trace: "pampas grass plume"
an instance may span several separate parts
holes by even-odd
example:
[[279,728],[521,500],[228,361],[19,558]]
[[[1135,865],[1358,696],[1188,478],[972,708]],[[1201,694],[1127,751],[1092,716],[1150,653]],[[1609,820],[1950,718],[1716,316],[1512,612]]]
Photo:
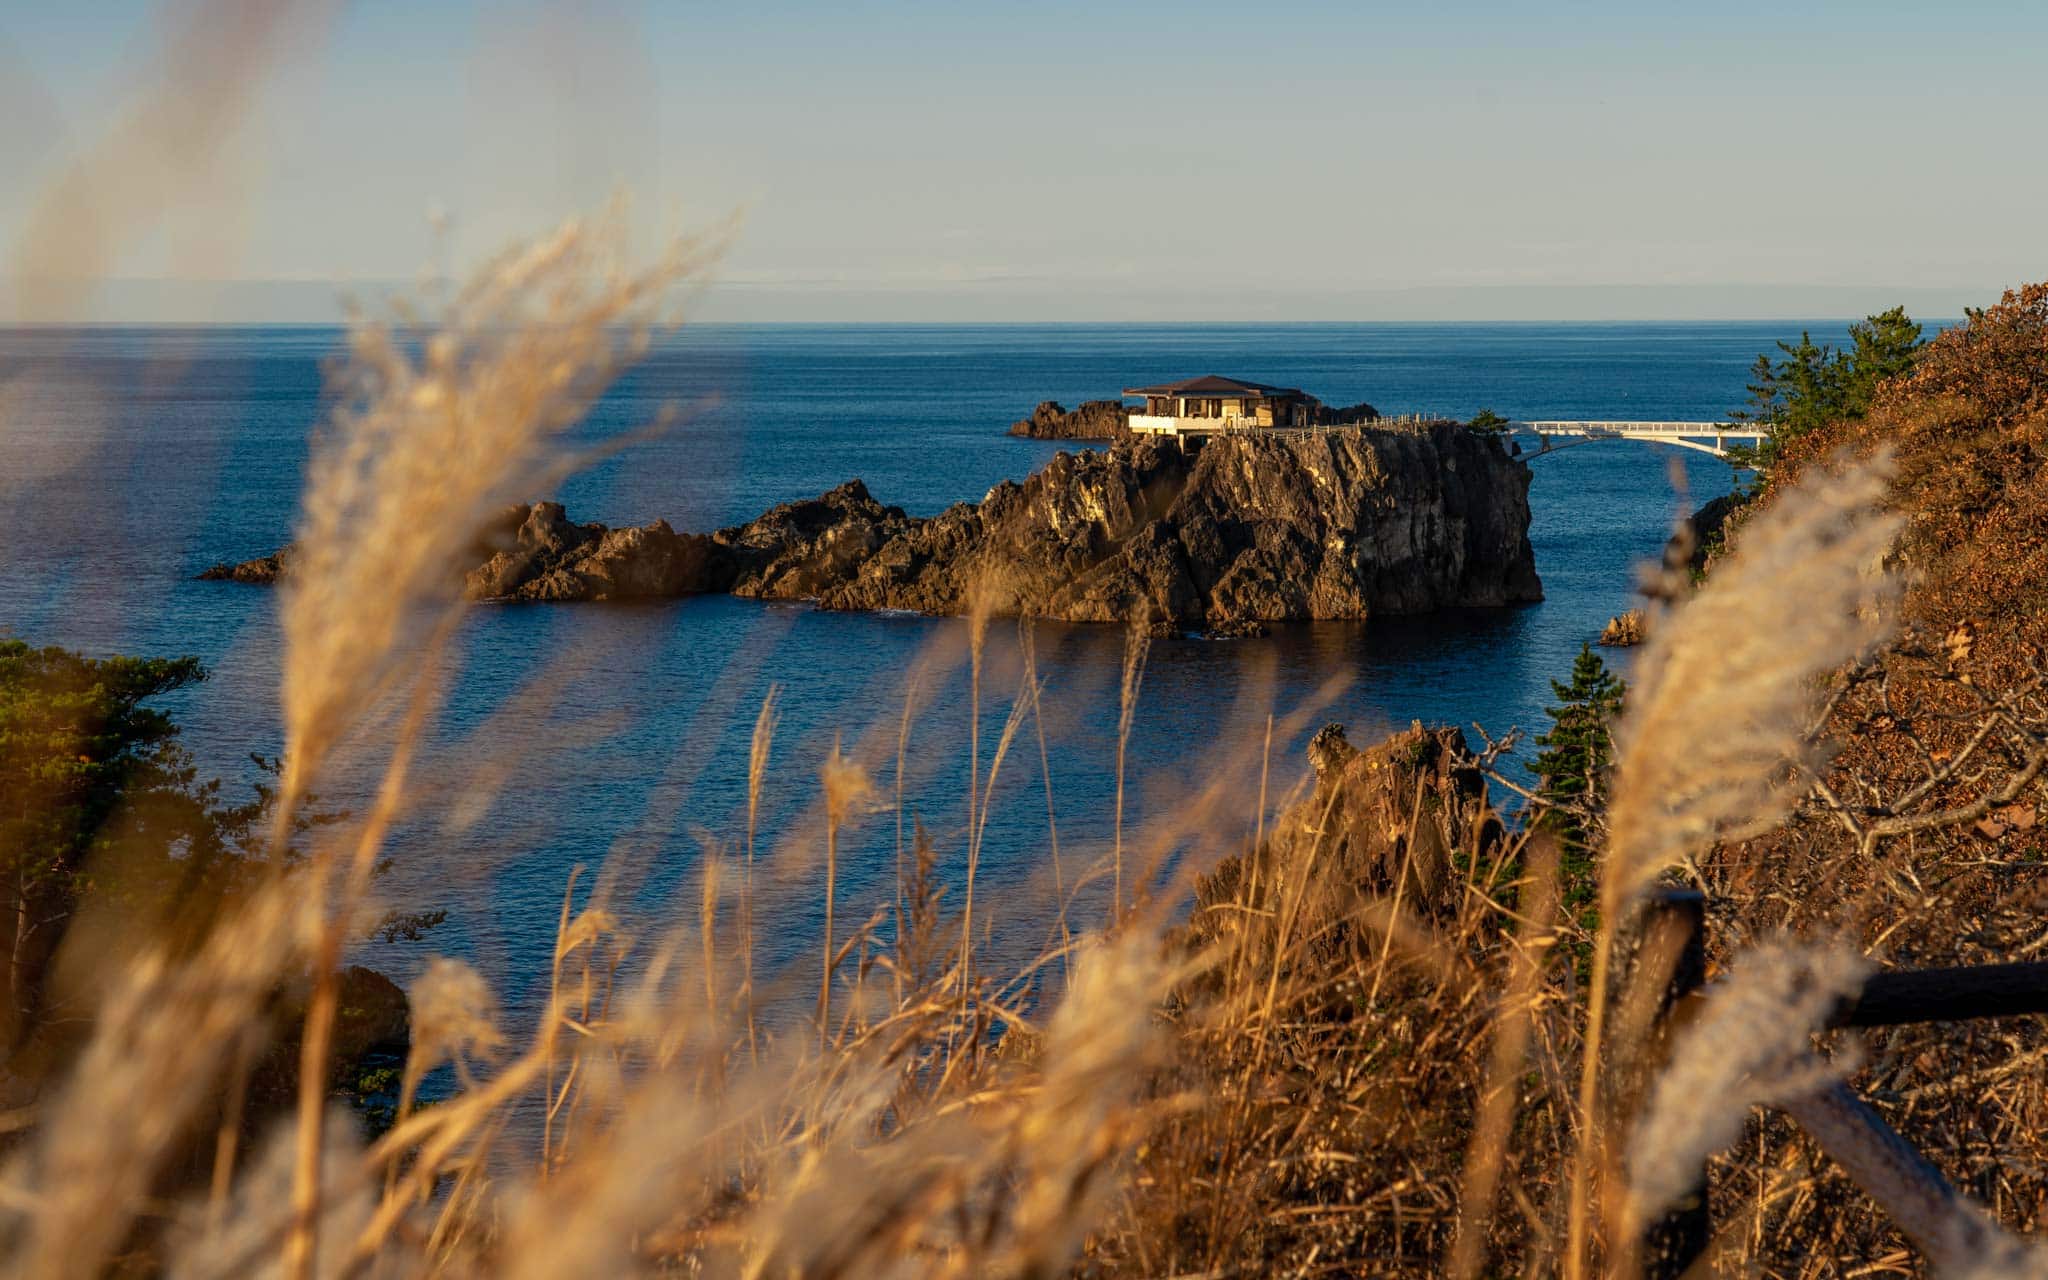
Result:
[[1663,871],[1718,840],[1743,838],[1775,826],[1801,794],[1783,779],[1784,768],[1811,755],[1803,736],[1825,676],[1873,649],[1889,631],[1899,582],[1882,568],[1898,529],[1898,518],[1880,511],[1889,469],[1886,458],[1825,474],[1778,494],[1769,509],[1748,526],[1737,550],[1675,616],[1652,627],[1624,714],[1616,727],[1617,777],[1610,814],[1611,850],[1604,887],[1611,907],[1625,902]]

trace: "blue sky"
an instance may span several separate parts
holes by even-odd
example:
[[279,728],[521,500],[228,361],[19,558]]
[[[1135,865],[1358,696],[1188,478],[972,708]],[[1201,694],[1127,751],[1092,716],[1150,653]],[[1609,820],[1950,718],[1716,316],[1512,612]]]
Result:
[[[448,215],[447,256],[463,262],[623,190],[650,235],[743,214],[709,311],[735,319],[1416,319],[1849,314],[1898,297],[1933,315],[2048,273],[2039,123],[2048,119],[2048,6],[2030,3],[1728,4],[1006,4],[848,3],[441,5],[371,1],[307,10],[276,42],[200,187],[162,203],[111,245],[94,313],[312,319],[342,286],[408,279],[438,255],[429,213]],[[270,0],[52,5],[0,0],[1,271],[30,273],[13,245],[63,172],[135,101],[177,26],[224,27]]]

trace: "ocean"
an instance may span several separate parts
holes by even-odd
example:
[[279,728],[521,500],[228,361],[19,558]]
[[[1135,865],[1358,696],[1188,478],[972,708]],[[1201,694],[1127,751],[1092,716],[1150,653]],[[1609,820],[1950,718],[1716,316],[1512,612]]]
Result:
[[[951,906],[963,898],[971,696],[965,622],[704,597],[648,606],[481,606],[469,612],[449,699],[383,891],[412,909],[446,908],[450,920],[418,943],[365,943],[363,959],[404,979],[436,951],[476,959],[518,1010],[532,1008],[572,868],[607,871],[645,938],[694,915],[706,849],[733,875],[744,857],[748,740],[771,687],[779,710],[757,840],[762,969],[815,956],[823,907],[818,769],[836,741],[868,765],[881,802],[842,837],[836,901],[843,932],[893,904],[900,847],[896,763],[908,690],[918,693],[903,754],[903,811],[930,830]],[[1123,386],[1214,373],[1303,388],[1329,402],[1466,417],[1483,406],[1517,419],[1715,419],[1740,404],[1751,361],[1798,323],[1099,326],[704,326],[664,341],[602,401],[581,434],[595,440],[681,412],[672,428],[571,478],[558,493],[574,519],[711,529],[859,476],[879,499],[928,515],[1035,469],[1063,446],[1004,434],[1039,401],[1114,397]],[[205,566],[266,553],[287,541],[336,329],[306,327],[134,328],[0,329],[0,633],[100,653],[197,654],[213,675],[173,701],[200,766],[240,789],[252,779],[249,753],[278,753],[278,627],[266,589],[193,580]],[[1639,443],[1603,441],[1534,459],[1532,538],[1546,599],[1532,606],[1360,623],[1299,625],[1253,640],[1160,639],[1150,646],[1127,752],[1123,843],[1130,868],[1214,857],[1251,833],[1262,783],[1272,802],[1303,775],[1305,739],[1326,721],[1343,721],[1355,743],[1416,720],[1500,735],[1541,730],[1552,680],[1631,598],[1639,566],[1656,556],[1675,516],[1730,487],[1728,467],[1710,456]],[[979,781],[988,792],[975,911],[996,956],[1036,955],[1063,900],[1081,921],[1100,917],[1100,870],[1115,845],[1116,744],[1124,638],[1119,629],[1040,625],[1031,636],[1047,740],[1025,716],[1003,743],[1024,672],[1016,624],[991,624],[979,708]],[[323,793],[332,807],[359,807],[368,782],[344,770]]]

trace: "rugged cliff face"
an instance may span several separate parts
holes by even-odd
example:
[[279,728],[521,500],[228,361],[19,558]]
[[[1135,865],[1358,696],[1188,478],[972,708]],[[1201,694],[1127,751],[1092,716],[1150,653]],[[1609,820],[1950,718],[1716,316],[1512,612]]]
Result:
[[1454,426],[1421,433],[1363,430],[1301,437],[1239,436],[1211,440],[1190,451],[1167,439],[1134,440],[1107,452],[1060,456],[1028,481],[998,485],[981,504],[963,504],[911,527],[865,562],[851,581],[820,593],[820,603],[833,608],[902,608],[934,613],[966,612],[977,584],[992,592],[996,609],[1074,621],[1117,621],[1143,614],[1170,625],[1228,632],[1285,620],[1355,618],[1466,606],[1494,606],[1542,598],[1528,543],[1527,469],[1492,444]]
[[[713,591],[773,599],[809,599],[833,609],[903,609],[935,614],[968,613],[981,592],[995,611],[1090,623],[1145,618],[1162,627],[1245,633],[1270,622],[1412,613],[1457,606],[1494,606],[1542,598],[1527,537],[1529,472],[1493,442],[1448,424],[1417,432],[1365,428],[1299,437],[1233,436],[1189,448],[1164,438],[1127,439],[1108,450],[1060,454],[1026,481],[1000,483],[979,503],[963,503],[927,519],[878,503],[857,479],[814,499],[778,505],[755,520],[708,535],[675,532],[664,521],[626,530],[572,522],[555,502],[514,509],[490,535],[492,550],[466,581],[474,598],[546,601],[658,598]],[[207,573],[242,581],[272,581],[288,553]]]
[[676,533],[665,521],[615,531],[600,524],[578,524],[570,521],[560,503],[542,502],[509,512],[493,544],[499,548],[466,577],[466,589],[471,598],[552,601],[653,599],[724,589],[732,577],[719,549],[704,535]]
[[1129,435],[1128,423],[1130,408],[1122,402],[1113,400],[1086,401],[1070,412],[1057,401],[1045,401],[1038,404],[1031,415],[1012,424],[1008,431],[1010,435],[1041,439],[1074,440],[1111,440]]

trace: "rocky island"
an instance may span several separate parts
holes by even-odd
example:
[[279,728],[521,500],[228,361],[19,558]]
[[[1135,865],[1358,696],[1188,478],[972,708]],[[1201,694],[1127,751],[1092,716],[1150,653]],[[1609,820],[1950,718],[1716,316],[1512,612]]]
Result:
[[[1195,441],[1133,436],[1109,449],[1060,454],[1024,481],[1000,483],[981,500],[920,518],[877,501],[858,480],[710,534],[677,532],[664,521],[627,529],[576,523],[553,501],[512,508],[486,536],[466,591],[478,600],[580,601],[664,598],[715,592],[762,599],[809,600],[830,609],[966,614],[983,590],[993,611],[1077,622],[1116,622],[1143,617],[1162,628],[1242,635],[1274,622],[1421,613],[1444,608],[1499,606],[1542,598],[1528,535],[1528,469],[1493,440],[1449,423],[1411,430],[1364,427],[1297,434],[1246,434]],[[209,570],[202,577],[266,583],[291,570],[287,551]]]

